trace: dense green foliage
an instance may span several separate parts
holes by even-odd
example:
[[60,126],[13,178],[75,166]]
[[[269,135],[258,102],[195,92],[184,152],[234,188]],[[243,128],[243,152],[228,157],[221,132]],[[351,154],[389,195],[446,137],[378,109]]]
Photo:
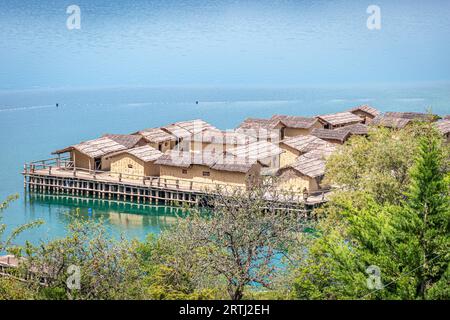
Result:
[[[399,161],[402,165],[385,170],[396,156],[391,156],[385,152],[383,158],[368,164],[369,168],[360,169],[362,173],[352,173],[354,177],[347,186],[342,173],[332,172],[328,179],[340,182],[345,191],[337,192],[322,212],[327,215],[318,226],[322,236],[310,240],[307,252],[299,259],[298,266],[294,271],[297,275],[294,284],[294,296],[303,299],[420,299],[449,298],[449,255],[450,240],[449,227],[450,209],[449,205],[448,146],[443,145],[441,140],[431,127],[422,127],[422,134],[409,137],[417,144],[412,155],[413,161],[410,168],[405,161]],[[389,150],[392,143],[391,139],[401,139],[398,132],[388,133],[375,132],[375,139],[369,138],[369,144],[375,143],[372,148],[384,148],[385,143]],[[361,146],[359,139],[347,146],[330,162],[331,166],[336,166],[336,159],[346,158],[346,162],[361,155],[352,148],[359,150]],[[384,192],[375,192],[378,186],[383,185],[382,177],[390,174],[386,188],[396,186],[399,190],[390,189],[391,195],[380,196]],[[372,286],[367,283],[375,277],[369,273],[374,267],[368,270],[369,266],[376,266],[379,277],[378,286]],[[398,148],[409,148],[407,141],[400,140]],[[386,167],[378,167],[378,162],[387,162]],[[387,135],[381,141],[377,141],[380,134]],[[400,172],[408,171],[407,179]],[[376,150],[371,151],[375,154],[384,154]],[[409,140],[406,135],[402,140]]]
[[[40,222],[17,228],[0,246],[22,256],[24,260],[16,276],[34,275],[26,283],[10,277],[0,277],[0,299],[364,299],[450,299],[449,246],[450,197],[449,148],[430,125],[418,124],[401,131],[373,129],[367,137],[354,137],[327,160],[326,180],[337,188],[329,202],[314,211],[318,219],[313,226],[306,224],[302,217],[281,212],[279,206],[271,207],[263,200],[269,191],[272,197],[287,197],[263,185],[248,192],[225,194],[219,191],[212,215],[206,215],[198,210],[190,210],[189,215],[180,218],[174,226],[157,237],[151,236],[143,242],[114,239],[108,236],[102,224],[76,217],[70,225],[66,237],[36,246],[13,247],[10,242],[23,230]],[[72,265],[80,268],[80,287],[69,289],[67,282],[73,274]],[[11,198],[0,206],[0,213],[8,204]],[[0,224],[0,237],[7,227]]]

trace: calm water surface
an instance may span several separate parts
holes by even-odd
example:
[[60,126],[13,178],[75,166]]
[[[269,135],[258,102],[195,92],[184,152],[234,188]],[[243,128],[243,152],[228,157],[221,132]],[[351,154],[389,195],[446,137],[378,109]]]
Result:
[[[25,233],[18,239],[18,243],[28,240],[33,242],[64,236],[67,225],[77,208],[80,215],[90,219],[102,219],[110,232],[116,236],[123,232],[127,237],[143,239],[149,233],[157,233],[174,222],[177,211],[163,206],[142,207],[120,204],[107,204],[88,200],[78,203],[64,199],[29,195],[24,193],[22,177],[20,173],[24,162],[48,158],[53,150],[107,133],[130,133],[141,129],[193,118],[202,118],[223,129],[236,127],[245,117],[268,117],[275,113],[282,113],[298,115],[311,115],[339,111],[359,104],[368,103],[382,110],[400,110],[423,111],[431,105],[435,113],[450,114],[450,83],[425,85],[329,88],[325,87],[255,88],[201,88],[197,87],[167,88],[144,87],[79,90],[0,91],[0,178],[0,199],[14,193],[20,193],[20,199],[12,204],[4,213],[5,221],[10,228],[37,218],[45,219],[45,224],[39,228]],[[60,108],[54,107],[57,101]]]

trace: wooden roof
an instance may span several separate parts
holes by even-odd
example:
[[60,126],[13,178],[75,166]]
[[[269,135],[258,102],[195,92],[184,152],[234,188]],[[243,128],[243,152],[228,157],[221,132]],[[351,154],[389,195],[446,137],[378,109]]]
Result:
[[263,140],[237,147],[227,152],[235,156],[245,158],[257,160],[263,160],[269,157],[277,156],[285,151],[276,145],[272,143]]
[[389,128],[403,128],[411,122],[411,119],[395,117],[384,115],[379,115],[372,120],[370,124],[372,125],[379,126],[383,126]]
[[335,129],[333,130],[342,131],[346,131],[354,135],[367,135],[368,133],[368,126],[364,124],[360,123],[358,123],[356,124],[350,125],[343,127]]
[[450,133],[450,118],[445,118],[441,120],[440,120],[435,123],[436,128],[442,133],[441,134],[445,135],[449,133]]
[[347,124],[358,123],[362,121],[362,119],[358,116],[350,112],[341,112],[337,113],[331,114],[317,116],[318,119],[324,122],[331,124],[332,126],[343,125]]
[[319,177],[325,175],[325,160],[318,158],[313,157],[309,157],[305,155],[301,155],[303,156],[299,156],[293,164],[288,167],[290,167],[304,175],[313,178]]
[[276,128],[279,123],[279,120],[264,119],[258,118],[246,118],[235,130],[236,132],[255,137],[259,139],[278,139],[280,136],[280,130]]
[[311,135],[315,136],[324,140],[329,140],[338,141],[342,143],[346,141],[350,135],[351,133],[347,130],[342,130],[322,129],[316,128],[312,130]]
[[318,120],[316,118],[297,116],[277,115],[273,115],[270,120],[275,121],[273,122],[279,121],[285,126],[289,128],[296,128],[307,129],[311,128]]
[[160,128],[148,128],[150,129],[145,129],[137,132],[136,134],[137,134],[145,138],[148,142],[153,143],[158,143],[168,141],[175,141],[176,137],[166,131],[165,131]]
[[287,169],[291,169],[295,170],[300,173],[311,178],[322,177],[325,173],[326,160],[337,148],[333,145],[329,144],[327,145],[323,145],[304,154],[297,157],[295,162],[280,169],[279,173]]
[[385,115],[385,117],[390,117],[397,118],[408,119],[415,120],[413,119],[420,120],[431,120],[435,117],[437,117],[437,116],[426,113],[410,112],[387,112],[383,115]]
[[174,123],[164,127],[162,127],[163,130],[173,135],[178,138],[184,138],[192,135],[202,131],[206,129],[214,130],[218,130],[217,128],[206,122],[200,119],[194,119],[196,120],[183,121]]
[[110,134],[106,134],[100,138],[86,141],[78,144],[74,145],[68,147],[54,152],[56,154],[68,152],[72,150],[77,150],[82,153],[92,158],[96,158],[100,157],[116,152],[128,149],[136,146],[142,137],[135,135],[126,135]]
[[380,112],[376,109],[368,105],[362,105],[355,107],[347,111],[354,113],[352,112],[358,111],[362,111],[368,114],[373,116],[374,117],[380,114]]
[[220,131],[216,130],[206,129],[201,132],[195,134],[188,138],[190,141],[206,143],[210,143],[232,145],[244,145],[256,141],[256,138],[239,132],[231,131]]
[[141,160],[145,162],[149,162],[154,161],[161,157],[163,153],[156,149],[148,145],[144,145],[146,146],[137,147],[113,153],[108,157],[111,157],[126,153],[132,155]]
[[316,149],[320,147],[331,145],[330,143],[315,136],[311,135],[306,135],[304,136],[298,136],[287,138],[282,141],[281,140],[281,145],[285,145],[294,149],[300,152],[305,153],[314,149]]
[[197,152],[181,151],[169,150],[154,163],[162,165],[184,168],[188,168],[192,165],[200,165],[208,167],[215,170],[246,173],[252,168],[252,166],[258,163],[256,160],[230,156],[222,152],[221,153],[205,152]]

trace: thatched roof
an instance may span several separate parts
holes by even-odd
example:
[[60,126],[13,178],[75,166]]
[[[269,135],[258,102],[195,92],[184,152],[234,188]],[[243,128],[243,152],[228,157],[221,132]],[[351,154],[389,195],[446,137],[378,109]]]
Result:
[[437,117],[436,115],[428,114],[428,113],[408,112],[386,112],[384,115],[387,117],[400,118],[404,119],[419,120],[429,121]]
[[221,144],[232,145],[244,145],[256,141],[256,138],[251,136],[245,135],[245,134],[233,131],[222,131],[206,129],[201,132],[195,134],[188,138],[189,141],[207,143]]
[[322,176],[325,174],[325,160],[318,158],[310,157],[303,155],[298,157],[296,161],[291,165],[289,167],[309,177],[314,178]]
[[322,145],[317,148],[297,157],[295,162],[280,169],[279,174],[285,170],[292,169],[306,176],[313,178],[322,177],[325,173],[326,160],[336,149],[336,147],[330,144],[326,145]]
[[145,129],[138,132],[134,134],[137,134],[145,138],[148,142],[153,143],[158,143],[168,141],[176,141],[176,137],[160,128],[148,128],[150,129]]
[[440,120],[435,123],[436,128],[441,132],[441,134],[445,135],[450,133],[450,118],[447,119],[443,118],[445,119]]
[[346,131],[353,135],[367,135],[369,130],[367,125],[359,123],[355,124],[339,128],[333,130],[342,131]]
[[236,128],[239,129],[264,129],[273,130],[278,125],[279,121],[278,119],[272,119],[252,118],[247,118]]
[[82,153],[92,158],[96,158],[100,157],[116,152],[132,148],[138,144],[142,138],[142,137],[135,135],[126,135],[110,134],[106,134],[100,138],[91,140],[90,140],[55,151],[54,154],[58,154],[68,152],[73,150],[77,150]]
[[394,117],[383,115],[379,115],[372,120],[371,125],[379,126],[383,126],[389,128],[403,128],[411,122],[411,119],[404,118]]
[[228,156],[224,153],[200,152],[179,151],[171,150],[162,155],[155,163],[161,165],[178,167],[183,168],[188,168],[192,165],[202,165],[218,171],[225,171],[246,173],[251,169],[253,165],[257,164],[257,160],[248,159],[237,157]]
[[273,115],[270,120],[275,121],[273,122],[279,121],[285,126],[289,128],[294,128],[307,129],[311,128],[318,120],[316,118],[297,116],[277,115]]
[[314,149],[316,149],[320,147],[331,145],[330,143],[315,136],[311,135],[306,135],[304,136],[298,136],[287,138],[282,141],[281,140],[280,146],[285,145],[298,151],[302,153],[305,153]]
[[233,155],[238,157],[251,159],[258,160],[262,160],[266,159],[270,157],[276,156],[284,152],[284,151],[276,145],[272,143],[262,140],[238,147],[227,152]]
[[217,128],[206,122],[200,119],[191,120],[187,121],[177,122],[161,128],[163,130],[173,135],[178,138],[184,138],[200,132],[206,129],[213,130],[218,130]]
[[137,158],[145,162],[149,162],[154,161],[161,157],[163,153],[156,149],[148,145],[144,145],[146,146],[137,147],[113,153],[108,157],[111,157],[126,153],[136,157]]
[[362,105],[355,107],[349,110],[348,111],[353,113],[357,111],[362,111],[374,117],[380,114],[380,112],[376,109],[368,105]]
[[337,141],[342,143],[346,141],[350,135],[351,133],[347,130],[340,130],[324,129],[320,129],[316,128],[312,130],[311,135],[312,135],[324,140],[328,140]]
[[346,124],[358,123],[362,121],[362,119],[358,116],[350,112],[341,112],[337,113],[331,114],[317,116],[317,118],[321,121],[329,124],[333,126],[345,125]]

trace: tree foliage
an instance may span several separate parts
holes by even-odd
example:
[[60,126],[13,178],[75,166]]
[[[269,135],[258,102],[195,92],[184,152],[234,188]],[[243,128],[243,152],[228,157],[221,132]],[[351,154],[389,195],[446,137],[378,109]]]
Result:
[[[379,172],[366,172],[356,177],[355,190],[350,188],[336,193],[327,206],[321,210],[327,216],[319,223],[320,237],[311,240],[295,271],[297,276],[294,285],[294,293],[297,298],[310,299],[416,299],[449,298],[449,255],[448,250],[450,243],[448,224],[449,220],[448,146],[443,145],[441,140],[432,129],[428,127],[416,141],[412,164],[408,171],[408,177],[392,174],[399,179],[392,183],[387,183],[387,187],[397,185],[400,189],[400,182],[408,182],[395,197],[379,196],[381,192],[375,192],[375,185],[383,185],[383,181],[378,181],[374,185],[368,182],[380,178]],[[379,286],[372,286],[367,282],[374,279],[367,268],[375,265],[380,271]],[[402,154],[402,148],[411,148],[407,145],[398,145],[398,152]],[[359,144],[350,144],[347,149],[360,148]],[[392,143],[390,136],[384,136],[388,145]],[[345,150],[341,154],[353,154],[353,150]],[[349,159],[340,158],[345,162]]]

